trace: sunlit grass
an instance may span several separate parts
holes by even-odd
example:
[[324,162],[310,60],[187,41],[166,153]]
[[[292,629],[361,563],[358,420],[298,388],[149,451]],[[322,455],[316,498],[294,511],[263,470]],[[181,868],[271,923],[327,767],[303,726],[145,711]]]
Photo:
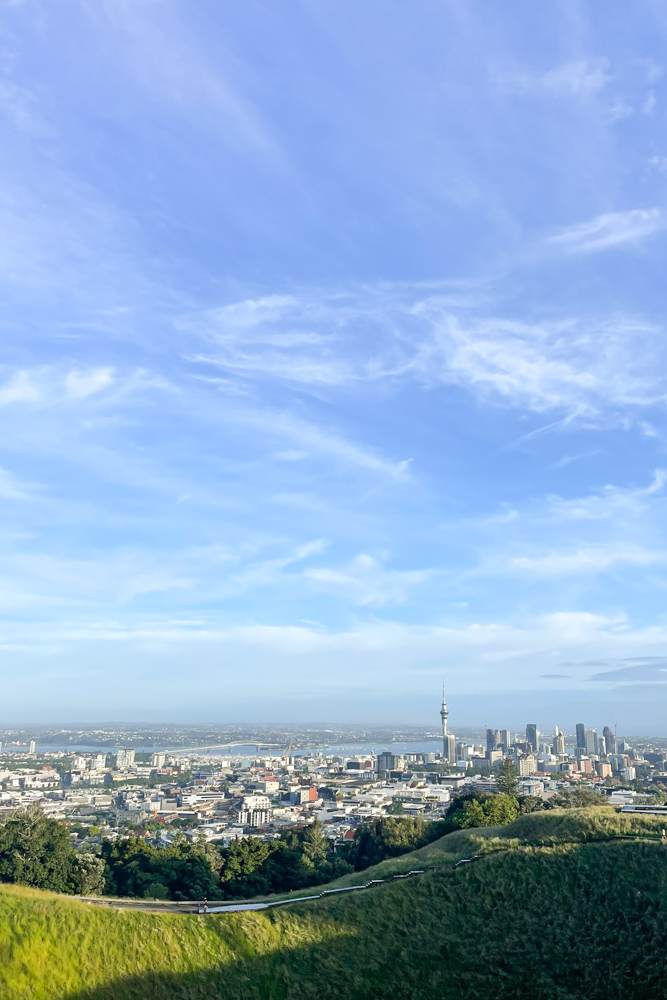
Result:
[[[462,831],[337,883],[354,882],[412,868],[434,868],[423,876],[391,883],[353,896],[336,897],[274,911],[205,917],[100,910],[69,898],[13,886],[0,886],[0,998],[7,1000],[129,1000],[136,998],[252,1000],[326,998],[375,1000],[382,997],[457,1000],[487,996],[511,999],[518,984],[531,983],[533,997],[558,1000],[654,996],[667,952],[667,848],[658,841],[603,839],[621,834],[660,835],[661,821],[597,809],[528,815],[504,829]],[[486,852],[489,857],[455,869],[457,859]],[[645,993],[631,991],[638,981]]]

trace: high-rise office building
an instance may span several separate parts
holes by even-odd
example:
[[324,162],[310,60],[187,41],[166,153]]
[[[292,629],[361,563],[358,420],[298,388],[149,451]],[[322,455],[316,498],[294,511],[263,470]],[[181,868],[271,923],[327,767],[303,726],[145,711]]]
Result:
[[586,741],[586,749],[589,754],[597,754],[598,750],[597,731],[596,729],[588,729],[585,731]]
[[35,740],[31,740],[29,743],[28,753],[32,755],[36,754],[37,745]]
[[379,775],[386,775],[387,773],[397,769],[397,765],[398,759],[396,755],[388,751],[384,751],[377,756],[376,765],[376,770]]
[[487,751],[491,751],[495,749],[498,745],[500,741],[500,734],[498,730],[490,729],[490,728],[486,730],[486,747]]
[[565,737],[556,724],[554,731],[554,734],[552,742],[552,750],[553,754],[559,756],[565,754]]
[[576,723],[576,748],[585,750],[587,746],[586,741],[586,731],[584,723]]
[[500,732],[500,744],[503,749],[509,749],[512,741],[512,735],[510,731],[506,729],[502,729]]
[[538,729],[536,724],[527,724],[526,729],[526,741],[535,753],[538,751],[539,735]]
[[605,726],[603,730],[604,749],[605,755],[616,753],[616,738],[614,733],[609,726]]

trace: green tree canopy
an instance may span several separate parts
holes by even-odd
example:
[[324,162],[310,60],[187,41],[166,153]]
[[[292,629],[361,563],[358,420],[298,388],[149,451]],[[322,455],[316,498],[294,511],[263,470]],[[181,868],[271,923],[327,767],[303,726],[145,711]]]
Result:
[[456,815],[454,821],[455,826],[462,829],[475,827],[496,826],[502,826],[514,821],[519,815],[519,803],[515,797],[502,793],[497,793],[483,798],[475,797],[467,799]]
[[499,792],[516,797],[518,791],[519,783],[518,779],[519,777],[517,768],[509,758],[505,758],[502,762],[498,770],[496,782]]
[[175,900],[200,899],[206,897],[213,898],[219,894],[218,880],[206,854],[195,844],[191,844],[183,835],[179,835],[169,847],[156,847],[136,837],[131,837],[113,842],[105,842],[102,846],[102,857],[106,865],[106,892],[114,895],[153,898],[169,898]]
[[0,823],[0,881],[15,882],[39,888],[68,893],[79,891],[80,883],[76,856],[68,830],[63,823],[45,816],[39,807],[33,806],[26,809],[17,810]]

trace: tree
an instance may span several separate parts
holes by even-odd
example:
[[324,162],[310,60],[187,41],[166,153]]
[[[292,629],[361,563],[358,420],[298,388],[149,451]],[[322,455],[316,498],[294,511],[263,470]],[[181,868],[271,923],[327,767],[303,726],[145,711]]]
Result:
[[73,877],[74,891],[81,895],[100,895],[104,892],[105,880],[105,864],[102,858],[92,853],[80,853],[75,855],[73,866]]
[[517,769],[510,759],[507,758],[502,761],[497,775],[496,782],[499,792],[512,796],[516,796],[519,786]]
[[325,836],[320,823],[316,821],[312,825],[307,828],[303,834],[301,846],[301,862],[308,869],[315,871],[320,870],[327,861],[329,850],[329,842]]
[[0,825],[0,881],[13,882],[64,893],[77,892],[79,886],[76,857],[67,828],[59,821],[46,817],[39,807],[33,806],[13,812]]
[[516,798],[504,793],[497,793],[484,798],[476,797],[468,799],[455,817],[455,823],[457,827],[462,829],[487,826],[502,826],[514,821],[519,816],[519,804]]
[[396,856],[424,845],[446,831],[441,824],[427,823],[420,817],[388,816],[361,825],[355,832],[354,840],[348,849],[347,858],[357,871],[362,870],[387,858]]

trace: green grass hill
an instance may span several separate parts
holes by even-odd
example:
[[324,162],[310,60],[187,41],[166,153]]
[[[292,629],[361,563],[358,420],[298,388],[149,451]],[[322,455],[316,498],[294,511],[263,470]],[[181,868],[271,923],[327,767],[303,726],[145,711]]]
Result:
[[[503,829],[460,831],[409,854],[340,880],[338,886],[415,868],[430,868],[424,876],[393,882],[365,891],[269,911],[202,917],[98,909],[71,898],[13,886],[0,886],[0,996],[5,1000],[128,1000],[135,998],[202,1000],[310,1000],[389,1000],[513,1000],[523,996],[536,1000],[660,1000],[667,997],[667,845],[660,837],[664,820],[617,814],[605,808],[532,814]],[[455,861],[475,853],[484,855],[473,863],[454,868]]]

